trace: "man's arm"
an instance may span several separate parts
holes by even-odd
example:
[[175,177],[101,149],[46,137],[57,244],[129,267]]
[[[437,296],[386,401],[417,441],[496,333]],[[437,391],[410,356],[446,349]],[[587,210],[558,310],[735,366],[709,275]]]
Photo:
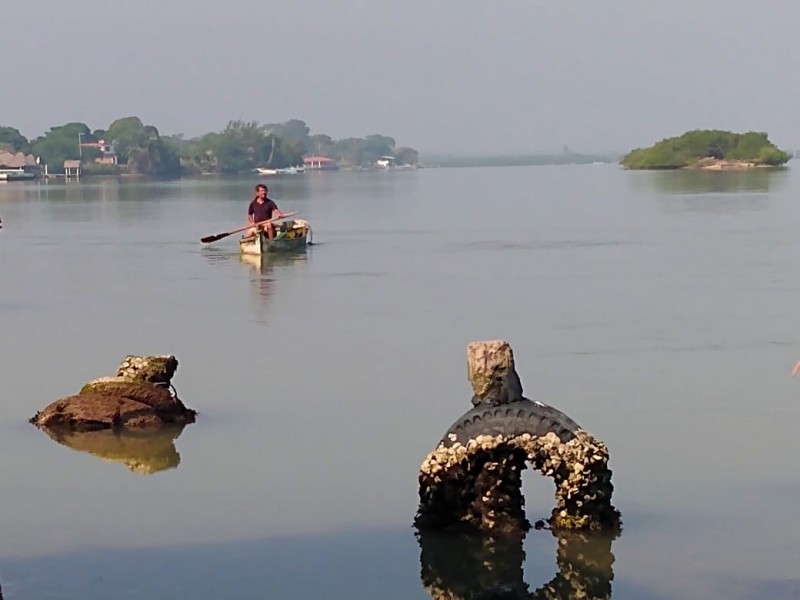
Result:
[[272,200],[270,200],[272,203],[274,208],[273,209],[273,213],[272,218],[279,218],[284,216],[284,214],[278,207],[276,203]]
[[251,202],[249,206],[248,207],[248,212],[247,216],[248,222],[249,224],[253,224],[255,223],[254,216],[254,210]]

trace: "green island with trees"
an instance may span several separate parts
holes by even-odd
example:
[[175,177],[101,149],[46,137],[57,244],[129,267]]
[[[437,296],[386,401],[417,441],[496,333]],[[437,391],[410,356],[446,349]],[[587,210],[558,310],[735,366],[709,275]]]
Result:
[[780,167],[791,159],[791,155],[779,149],[769,141],[767,134],[762,132],[749,132],[742,134],[719,130],[692,130],[680,136],[662,140],[650,147],[635,149],[620,159],[620,164],[629,169],[695,169],[716,170],[739,169],[758,167]]
[[63,173],[64,161],[80,161],[81,175],[139,175],[159,177],[176,177],[195,174],[230,174],[250,172],[258,167],[277,169],[303,165],[306,154],[321,155],[331,159],[344,168],[372,168],[382,156],[393,156],[397,165],[417,165],[419,152],[409,147],[398,147],[392,137],[377,134],[336,140],[325,134],[312,134],[304,121],[294,119],[281,123],[263,125],[253,121],[230,121],[223,131],[209,133],[187,140],[183,135],[162,136],[156,127],[144,124],[136,115],[114,120],[106,129],[91,130],[85,123],[73,122],[53,127],[41,136],[30,141],[15,128],[0,125],[0,152],[31,154],[39,158],[41,165],[47,165],[50,174]]

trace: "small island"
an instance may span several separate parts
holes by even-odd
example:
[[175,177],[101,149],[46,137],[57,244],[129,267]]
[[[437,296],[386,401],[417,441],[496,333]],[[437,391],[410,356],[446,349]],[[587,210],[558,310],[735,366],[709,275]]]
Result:
[[734,170],[761,167],[780,167],[790,160],[791,155],[779,149],[768,139],[768,134],[761,132],[749,132],[742,134],[719,130],[692,130],[680,136],[662,140],[648,148],[637,148],[621,158],[620,164],[629,169],[691,169],[714,170]]

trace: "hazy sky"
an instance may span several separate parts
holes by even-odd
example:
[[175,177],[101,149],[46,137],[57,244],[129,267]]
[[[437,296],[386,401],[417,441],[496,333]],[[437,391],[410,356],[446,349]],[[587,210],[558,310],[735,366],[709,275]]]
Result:
[[231,118],[278,123],[295,117],[304,120],[314,133],[326,133],[336,138],[382,133],[424,152],[489,153],[560,151],[564,144],[577,151],[622,151],[695,128],[767,131],[778,146],[800,146],[800,121],[792,117],[800,102],[800,44],[797,40],[800,6],[797,0],[672,0],[665,2],[634,0],[527,0],[495,2],[464,0],[218,0],[138,0],[134,3],[103,0],[25,0],[4,9],[0,46],[5,70],[0,89],[0,124],[13,125],[30,138],[67,121],[84,121],[92,128],[105,128],[115,118],[136,114],[163,134],[182,133],[189,136],[222,129]]

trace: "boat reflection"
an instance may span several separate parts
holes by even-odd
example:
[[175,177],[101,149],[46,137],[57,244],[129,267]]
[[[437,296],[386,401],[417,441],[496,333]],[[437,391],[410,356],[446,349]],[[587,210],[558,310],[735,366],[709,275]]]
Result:
[[[270,311],[269,306],[273,295],[276,291],[276,281],[284,275],[288,277],[299,265],[308,265],[312,250],[307,247],[296,249],[292,251],[269,253],[261,255],[251,255],[211,247],[203,248],[203,257],[211,265],[219,267],[231,268],[234,264],[246,266],[245,275],[249,273],[249,287],[254,291],[252,295],[255,313],[255,319],[257,323],[264,324],[268,323]],[[232,275],[239,281],[240,275]]]
[[256,293],[260,298],[265,299],[272,295],[275,278],[274,272],[287,268],[292,268],[298,265],[307,264],[308,258],[308,252],[304,249],[299,249],[293,252],[256,255],[239,254],[240,262],[250,266],[258,275],[252,279]]
[[523,577],[523,565],[525,558],[522,539],[498,539],[473,535],[436,532],[420,532],[417,537],[420,545],[421,578],[424,588],[434,600],[464,600],[476,598],[506,598],[510,599],[563,598],[611,599],[614,557],[610,550],[615,534],[552,533],[558,542],[556,557],[558,573],[531,593]]
[[43,428],[49,437],[58,443],[80,452],[85,452],[103,460],[123,463],[130,471],[140,474],[151,474],[166,470],[177,468],[180,462],[180,455],[177,451],[174,443],[183,430],[183,426],[175,426],[152,431],[118,430],[74,431],[63,429]]
[[289,267],[292,265],[306,263],[308,260],[308,252],[304,247],[291,252],[279,253],[273,253],[258,255],[239,254],[240,262],[249,265],[263,274],[270,274],[275,268]]

